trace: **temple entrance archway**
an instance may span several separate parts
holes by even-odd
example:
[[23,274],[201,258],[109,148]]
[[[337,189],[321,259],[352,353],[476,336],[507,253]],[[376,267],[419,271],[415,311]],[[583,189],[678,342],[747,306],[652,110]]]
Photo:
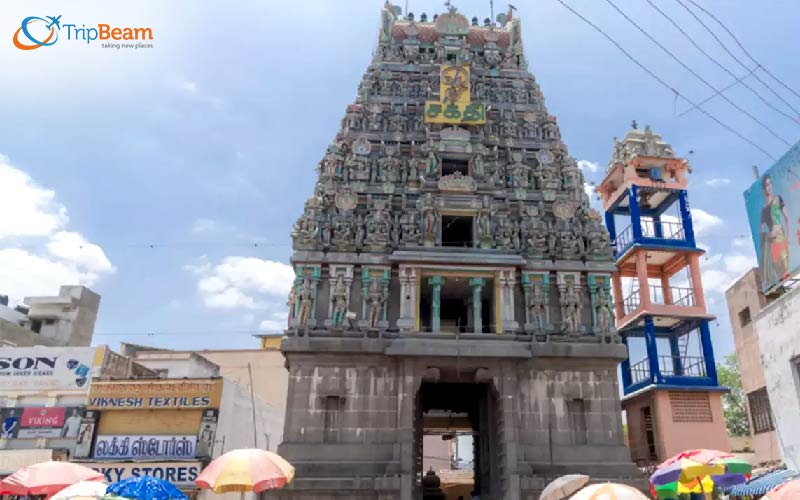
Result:
[[[447,382],[422,382],[416,398],[415,438],[415,467],[418,498],[422,498],[421,479],[427,471],[422,465],[441,449],[432,438],[439,438],[447,441],[458,440],[450,446],[451,458],[450,470],[461,471],[452,475],[461,477],[471,468],[473,472],[473,483],[470,489],[479,494],[481,499],[503,499],[500,476],[502,456],[498,431],[500,414],[497,394],[491,383]],[[464,450],[465,443],[471,443],[472,450]],[[448,484],[443,481],[443,488]]]

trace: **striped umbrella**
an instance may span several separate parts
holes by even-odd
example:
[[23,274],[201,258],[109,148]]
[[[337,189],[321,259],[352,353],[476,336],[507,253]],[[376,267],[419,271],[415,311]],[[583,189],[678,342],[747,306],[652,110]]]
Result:
[[605,483],[603,484],[597,484],[588,486],[582,489],[570,498],[570,500],[650,500],[638,490],[630,486],[614,483]]
[[196,486],[205,489],[212,489],[215,493],[240,492],[252,491],[257,493],[269,489],[281,488],[293,480],[295,470],[290,464],[277,454],[268,451],[256,449],[238,449],[224,454],[213,461],[205,468],[195,481]]

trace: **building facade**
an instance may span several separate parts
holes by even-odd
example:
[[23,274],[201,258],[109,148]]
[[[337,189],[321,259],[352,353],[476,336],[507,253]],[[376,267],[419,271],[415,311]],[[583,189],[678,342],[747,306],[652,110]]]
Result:
[[547,112],[539,86],[528,70],[520,36],[520,21],[510,9],[498,22],[469,20],[452,8],[434,17],[405,15],[388,2],[382,11],[377,49],[339,131],[318,167],[318,182],[293,230],[295,281],[289,300],[291,322],[281,345],[289,371],[284,440],[278,451],[298,469],[294,483],[273,495],[283,499],[420,499],[426,435],[446,429],[473,435],[474,488],[482,499],[526,499],[536,497],[548,481],[566,472],[585,472],[597,480],[627,481],[646,488],[624,445],[616,369],[626,354],[611,320],[611,274],[616,270],[608,235],[599,213],[590,209],[578,163],[568,155],[555,118]]
[[613,154],[604,179],[597,190],[602,198],[606,223],[615,246],[614,252],[618,269],[613,278],[616,327],[630,353],[621,368],[629,443],[634,460],[642,464],[656,464],[686,449],[699,448],[729,450],[721,399],[724,389],[718,384],[709,322],[715,318],[706,309],[699,263],[703,251],[696,245],[687,192],[687,175],[691,170],[687,160],[676,157],[671,146],[647,126],[641,131],[635,122],[622,141],[615,139]]
[[86,401],[93,379],[155,375],[150,370],[103,347],[64,347],[0,348],[0,458],[0,475],[11,473],[23,466],[51,459],[72,459],[80,449],[91,442],[91,435],[86,432],[90,429],[91,413],[86,411]]
[[88,347],[91,343],[100,302],[100,296],[84,286],[61,286],[57,296],[43,297],[24,297],[24,306],[18,306],[12,309],[8,307],[8,297],[2,296],[0,302],[0,346],[17,347],[50,346]]
[[777,439],[784,462],[791,469],[800,471],[800,427],[798,427],[798,411],[800,411],[800,288],[795,287],[770,303],[754,318],[753,322],[763,364],[764,378]]
[[276,450],[281,438],[282,414],[233,381],[220,376],[220,367],[195,353],[152,349],[147,356],[139,356],[136,361],[152,370],[156,377],[145,379],[94,381],[86,405],[93,424],[89,445],[76,454],[76,459],[106,475],[109,482],[146,474],[165,479],[175,484],[192,498],[215,497],[212,493],[197,491],[194,480],[208,462],[228,451],[241,448],[256,448]]
[[742,389],[747,399],[746,403],[749,417],[750,442],[757,463],[762,464],[780,461],[781,455],[770,404],[758,338],[754,323],[756,316],[772,301],[763,295],[759,268],[753,268],[736,281],[726,292],[726,299],[734,342],[736,356],[740,370]]

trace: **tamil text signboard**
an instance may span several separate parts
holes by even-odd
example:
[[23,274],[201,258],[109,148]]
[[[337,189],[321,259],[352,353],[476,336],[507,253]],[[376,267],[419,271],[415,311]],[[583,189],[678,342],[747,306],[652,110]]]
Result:
[[98,435],[95,442],[93,458],[98,459],[133,459],[137,460],[158,459],[186,459],[195,457],[197,435],[172,436],[168,435],[122,435],[118,436],[104,435]]
[[800,269],[800,143],[797,143],[744,193],[751,232],[760,269],[764,291],[770,291],[781,284]]
[[0,351],[0,388],[5,391],[23,391],[34,390],[39,391],[87,389],[93,373],[93,367],[100,365],[100,360],[96,360],[97,348],[85,347],[52,347],[10,348],[2,347]]
[[222,379],[185,379],[183,380],[151,380],[115,382],[98,381],[93,384],[88,401],[87,408],[98,410],[150,409],[188,409],[219,408],[222,388]]

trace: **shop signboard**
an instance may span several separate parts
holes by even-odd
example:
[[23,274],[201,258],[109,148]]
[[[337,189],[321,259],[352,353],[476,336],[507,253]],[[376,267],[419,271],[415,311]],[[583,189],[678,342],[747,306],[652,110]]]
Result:
[[126,479],[145,475],[168,481],[180,488],[194,487],[194,481],[203,468],[201,462],[195,461],[185,462],[147,462],[129,463],[99,462],[81,463],[81,465],[91,468],[103,474],[106,482],[110,484]]
[[0,409],[0,437],[8,439],[66,438],[71,440],[78,437],[84,407],[21,407],[19,408],[6,408]]
[[762,176],[744,193],[745,200],[751,232],[759,267],[761,271],[763,290],[768,292],[778,287],[800,270],[800,141],[790,149]]
[[0,386],[3,391],[23,391],[34,390],[39,391],[87,389],[92,376],[96,374],[94,368],[99,366],[102,360],[95,359],[98,348],[90,347],[12,347],[1,347],[0,352]]
[[108,381],[98,381],[94,383],[89,395],[88,408],[96,410],[157,409],[188,409],[219,408],[222,389],[222,379],[194,379],[168,380],[130,380],[122,382]]
[[197,435],[98,435],[95,441],[93,459],[124,459],[147,460],[180,459],[188,459],[195,458]]

